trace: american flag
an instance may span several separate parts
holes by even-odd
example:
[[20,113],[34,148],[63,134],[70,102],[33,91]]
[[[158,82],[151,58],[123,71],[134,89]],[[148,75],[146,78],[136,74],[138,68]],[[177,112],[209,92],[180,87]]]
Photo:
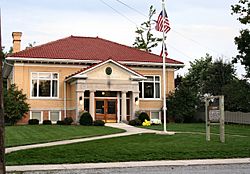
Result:
[[[163,51],[164,47],[163,49],[164,46],[162,44],[162,49],[160,55],[160,57],[163,57]],[[167,48],[165,44],[165,54],[166,58],[168,55]]]
[[[157,31],[164,32],[166,33],[171,29],[170,26],[167,14],[165,10],[164,11],[165,17],[163,22],[163,12],[162,10],[158,17],[156,24],[156,27],[155,27]],[[164,22],[164,26],[163,25]],[[162,28],[164,27],[164,29]]]

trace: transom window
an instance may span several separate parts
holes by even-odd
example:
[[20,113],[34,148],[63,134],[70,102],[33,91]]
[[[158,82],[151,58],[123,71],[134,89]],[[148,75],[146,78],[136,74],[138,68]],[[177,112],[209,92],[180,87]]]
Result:
[[142,98],[156,99],[160,98],[160,76],[144,76],[148,79],[141,82],[139,82],[139,88],[140,92],[139,97]]
[[58,73],[46,72],[33,72],[35,73],[31,73],[31,81],[32,87],[31,96],[34,97],[41,97],[39,98],[47,97],[54,98],[58,97]]

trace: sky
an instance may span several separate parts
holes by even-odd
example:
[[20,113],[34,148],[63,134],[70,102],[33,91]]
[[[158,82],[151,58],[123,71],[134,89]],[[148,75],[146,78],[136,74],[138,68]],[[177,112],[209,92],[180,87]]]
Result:
[[[148,12],[151,4],[156,8],[156,13],[153,18],[156,19],[161,10],[161,0],[42,0],[38,1],[34,0],[0,0],[0,4],[2,20],[2,45],[8,50],[12,44],[12,31],[19,31],[23,33],[22,37],[21,48],[25,49],[28,44],[35,42],[35,46],[40,45],[55,40],[67,37],[71,35],[78,36],[100,37],[106,39],[126,45],[132,46],[136,38],[135,30],[143,22],[147,20]],[[177,71],[176,74],[183,75],[187,73],[189,67],[189,63],[206,55],[206,53],[210,54],[214,60],[221,58],[225,61],[231,62],[233,56],[237,56],[237,48],[234,42],[234,37],[239,35],[240,28],[244,28],[237,20],[237,16],[231,15],[231,5],[236,4],[239,0],[212,0],[208,1],[200,0],[165,0],[165,6],[171,26],[171,30],[167,34],[166,44],[170,58],[184,62],[185,66],[183,69]],[[237,75],[240,77],[245,73],[244,68],[238,64],[235,68],[237,69]],[[155,54],[160,54],[161,48],[161,43],[159,46],[151,51]],[[162,33],[152,30],[153,36],[162,37]]]

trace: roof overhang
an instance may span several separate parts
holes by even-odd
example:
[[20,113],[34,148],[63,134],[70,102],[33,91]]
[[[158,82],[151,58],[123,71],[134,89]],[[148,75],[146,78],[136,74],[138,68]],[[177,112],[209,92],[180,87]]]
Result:
[[[75,63],[92,64],[100,63],[103,61],[97,60],[85,60],[67,59],[57,59],[39,58],[35,58],[17,57],[7,57],[6,60],[11,61],[20,61],[37,62],[43,62],[60,63]],[[117,61],[120,63],[125,65],[134,66],[155,66],[159,67],[162,66],[162,63],[154,62],[147,62],[129,61]],[[178,68],[177,69],[181,68],[185,66],[183,63],[178,64],[172,63],[168,63],[164,64],[168,67]]]

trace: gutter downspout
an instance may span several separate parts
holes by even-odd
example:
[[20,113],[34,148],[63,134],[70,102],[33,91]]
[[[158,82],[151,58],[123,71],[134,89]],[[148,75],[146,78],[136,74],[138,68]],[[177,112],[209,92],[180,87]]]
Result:
[[66,82],[64,79],[64,118],[66,118],[66,106],[67,108],[66,97],[67,97],[66,94],[67,96],[66,91]]

